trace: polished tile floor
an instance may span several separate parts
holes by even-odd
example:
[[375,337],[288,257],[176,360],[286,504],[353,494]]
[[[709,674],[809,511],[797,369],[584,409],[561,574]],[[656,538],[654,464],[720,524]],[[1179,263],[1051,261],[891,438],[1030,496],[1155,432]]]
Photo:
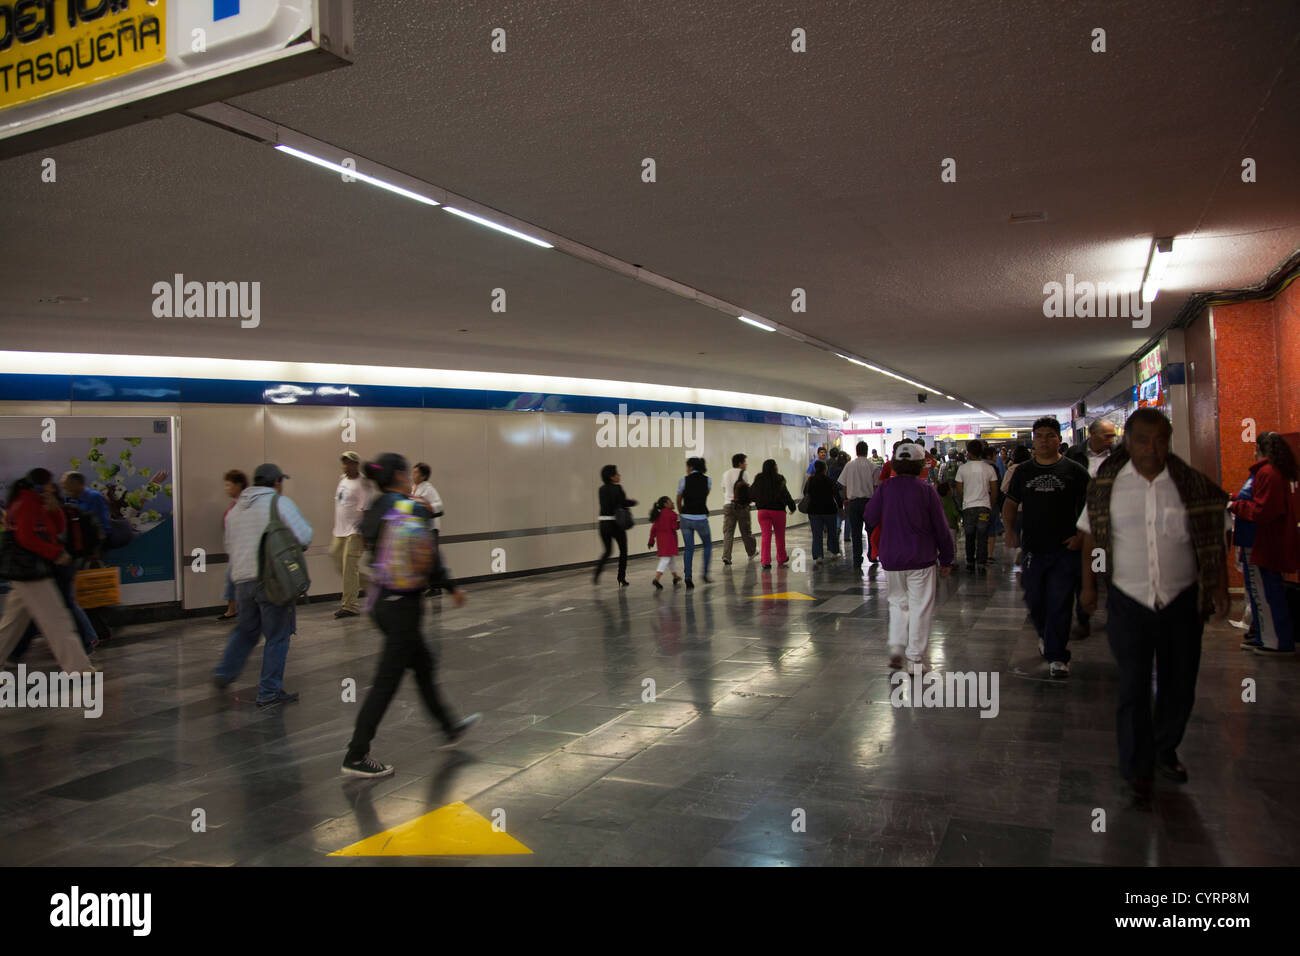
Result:
[[[630,563],[631,588],[619,590],[611,573],[597,589],[581,570],[472,586],[464,609],[432,600],[427,633],[439,647],[445,691],[460,712],[483,711],[485,720],[459,751],[444,752],[408,678],[380,729],[373,754],[398,769],[389,779],[358,781],[340,776],[339,766],[359,705],[341,700],[346,677],[368,687],[381,640],[367,618],[336,621],[328,603],[301,608],[285,681],[302,702],[262,712],[253,705],[260,649],[235,687],[220,693],[208,681],[228,630],[209,618],[123,628],[96,657],[107,677],[105,713],[94,721],[70,711],[0,711],[0,865],[106,865],[1295,865],[1300,862],[1295,727],[1300,710],[1296,664],[1258,658],[1237,649],[1239,633],[1217,623],[1207,629],[1196,708],[1180,755],[1192,778],[1183,786],[1159,781],[1152,811],[1128,808],[1116,774],[1113,716],[1114,670],[1099,613],[1092,638],[1076,643],[1073,676],[1065,683],[1048,681],[1009,566],[943,582],[929,656],[937,670],[998,672],[1001,709],[989,720],[974,709],[894,708],[886,657],[884,574],[856,573],[844,559],[823,569],[762,571],[743,557],[725,569],[716,550],[712,585],[653,593],[650,560]],[[533,852],[514,856],[329,857],[329,853],[458,800],[486,817],[503,810],[506,831]],[[39,641],[27,666],[54,667]],[[1255,702],[1242,701],[1244,679],[1255,680]],[[816,600],[755,599],[790,591]],[[808,548],[807,529],[795,529],[790,544]],[[199,808],[207,830],[193,831]]]

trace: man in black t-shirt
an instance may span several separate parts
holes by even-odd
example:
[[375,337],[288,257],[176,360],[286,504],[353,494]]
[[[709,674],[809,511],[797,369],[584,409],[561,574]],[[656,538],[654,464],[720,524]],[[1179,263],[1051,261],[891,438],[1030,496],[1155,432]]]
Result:
[[[1089,475],[1087,469],[1060,455],[1060,425],[1054,418],[1047,417],[1033,423],[1034,457],[1016,467],[1005,498],[1002,514],[1009,554],[1022,545],[1025,556],[1022,580],[1030,613],[1040,638],[1040,653],[1049,663],[1050,677],[1069,677],[1069,633],[1071,612],[1081,575],[1079,550],[1082,538],[1075,525],[1085,505]],[[1017,516],[1023,526],[1017,531]]]

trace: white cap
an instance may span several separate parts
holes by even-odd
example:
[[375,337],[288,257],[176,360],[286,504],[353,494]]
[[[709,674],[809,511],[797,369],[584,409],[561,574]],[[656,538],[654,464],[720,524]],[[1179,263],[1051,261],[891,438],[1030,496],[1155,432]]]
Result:
[[920,445],[910,442],[906,442],[898,446],[894,453],[894,460],[899,461],[920,461],[924,460],[926,456],[926,452]]

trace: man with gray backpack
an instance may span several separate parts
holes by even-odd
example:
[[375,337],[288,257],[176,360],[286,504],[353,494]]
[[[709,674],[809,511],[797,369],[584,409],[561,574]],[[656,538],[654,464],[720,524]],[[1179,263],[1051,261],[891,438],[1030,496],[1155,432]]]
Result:
[[222,659],[214,674],[214,684],[223,690],[238,678],[249,655],[264,633],[266,640],[256,702],[259,708],[296,701],[300,694],[284,692],[283,679],[296,602],[309,588],[304,552],[311,542],[313,530],[293,501],[281,493],[286,476],[274,463],[265,463],[256,468],[252,486],[243,491],[226,518],[225,541],[239,614]]

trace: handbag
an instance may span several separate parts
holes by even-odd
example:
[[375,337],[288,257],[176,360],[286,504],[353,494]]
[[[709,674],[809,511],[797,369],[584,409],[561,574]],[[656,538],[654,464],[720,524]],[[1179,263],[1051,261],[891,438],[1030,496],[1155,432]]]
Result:
[[12,581],[34,581],[52,577],[54,573],[53,563],[43,557],[21,546],[18,542],[13,531],[7,529],[0,532],[0,579]]
[[810,506],[810,496],[806,494],[802,496],[797,505],[797,510],[803,514],[808,514]]
[[629,508],[621,507],[615,510],[614,518],[616,526],[623,530],[630,529],[634,524],[634,518]]

